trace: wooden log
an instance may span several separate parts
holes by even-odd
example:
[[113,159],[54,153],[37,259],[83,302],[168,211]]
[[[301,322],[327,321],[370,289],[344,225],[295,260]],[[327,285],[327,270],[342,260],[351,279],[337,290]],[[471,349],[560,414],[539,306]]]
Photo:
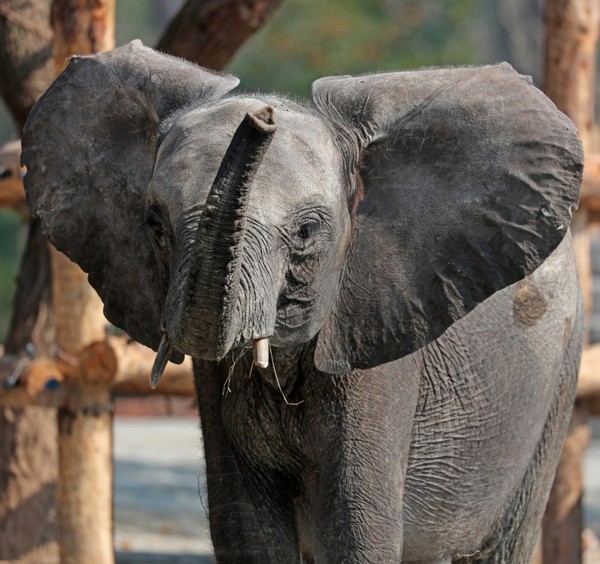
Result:
[[155,356],[154,351],[136,342],[128,342],[122,338],[111,338],[110,342],[117,360],[117,371],[115,379],[114,390],[116,394],[125,395],[143,395],[155,393],[188,397],[195,397],[195,392],[191,360],[187,356],[183,363],[179,365],[168,362],[163,376],[156,390],[151,390],[149,384],[149,375]]
[[29,214],[25,200],[22,178],[25,169],[20,166],[20,159],[21,147],[20,140],[16,140],[8,143],[0,147],[0,207],[9,208],[16,210],[26,218]]
[[181,365],[168,363],[160,383],[156,390],[151,390],[149,384],[149,375],[155,356],[154,351],[136,342],[129,341],[126,337],[109,336],[106,340],[92,343],[81,351],[74,357],[67,356],[61,360],[45,358],[32,359],[10,355],[0,356],[0,405],[8,405],[16,407],[38,406],[43,407],[61,407],[68,406],[67,385],[65,375],[69,378],[78,378],[82,372],[92,382],[104,382],[115,394],[141,396],[151,394],[188,397],[194,397],[195,393],[191,361],[188,357]]
[[582,561],[582,550],[581,537],[583,529],[583,514],[581,510],[584,481],[583,467],[591,433],[586,411],[578,406],[573,413],[566,439],[543,521],[543,563],[548,564],[572,564]]
[[[101,564],[114,564],[112,533],[112,409],[110,385],[115,371],[98,369],[89,371],[90,364],[74,362],[66,368],[66,404],[58,409],[58,441],[59,463],[58,502],[59,543],[62,564],[75,564],[86,562]],[[51,255],[53,295],[56,315],[56,342],[63,359],[74,359],[89,344],[104,340],[106,323],[102,314],[102,305],[97,295],[88,284],[86,275],[62,254],[52,249]],[[115,0],[54,0],[51,13],[54,32],[53,53],[57,73],[63,69],[69,56],[76,54],[90,54],[114,47],[114,30]]]
[[84,377],[72,381],[67,389],[68,397],[67,406],[58,409],[59,451],[59,473],[58,496],[59,533],[61,563],[76,563],[87,562],[114,563],[112,536],[112,405],[110,391],[103,382],[91,382]]
[[112,414],[110,384],[111,373],[104,371],[89,372],[77,362],[77,356],[87,345],[103,339],[106,323],[102,314],[102,305],[97,295],[87,282],[87,277],[77,266],[56,250],[51,249],[53,292],[56,315],[56,336],[59,353],[66,376],[66,402],[58,409],[58,445],[59,461],[58,506],[59,540],[61,563],[74,564],[82,562],[96,562],[100,564],[113,564],[112,523]]
[[13,389],[0,391],[0,405],[4,407],[21,408],[49,408],[56,409],[65,403],[66,399],[64,387],[56,391],[52,390],[43,390],[33,395],[31,395],[25,388],[17,387]]
[[600,397],[594,397],[589,399],[582,402],[586,411],[590,417],[600,417]]
[[543,564],[543,547],[542,532],[538,536],[532,557],[529,564]]
[[0,358],[0,405],[9,405],[13,407],[28,407],[32,406],[47,407],[57,407],[63,403],[65,399],[62,385],[63,375],[60,367],[57,362],[51,359],[43,358],[33,360],[26,357],[21,357],[6,355]]
[[594,532],[590,529],[584,529],[582,536],[582,546],[584,557],[583,562],[587,564],[596,564],[600,563],[600,541]]
[[582,356],[580,372],[577,390],[577,398],[583,401],[596,399],[600,399],[600,344],[595,344],[585,348]]
[[115,45],[115,12],[116,4],[115,0],[53,0],[51,15],[52,24],[56,38],[53,42],[53,53],[57,74],[65,68],[69,57],[76,54],[90,54],[112,49]]
[[91,343],[103,341],[105,337],[107,323],[103,314],[103,305],[97,294],[88,283],[86,274],[63,254],[52,248],[51,256],[53,293],[55,305],[56,323],[56,341],[62,352],[73,357]]
[[67,378],[66,386],[66,402],[58,409],[58,441],[59,463],[58,500],[59,541],[62,563],[96,562],[110,564],[114,563],[112,537],[112,417],[110,383],[90,374],[76,362],[77,355],[86,345],[103,338],[105,323],[99,298],[87,283],[86,275],[58,251],[51,249],[57,343]]
[[587,209],[589,216],[591,222],[600,222],[600,153],[591,153],[586,156],[584,171],[584,188],[580,202],[580,208]]
[[[600,3],[596,0],[546,0],[545,21],[546,25],[545,70],[544,90],[557,106],[573,120],[579,129],[585,153],[591,153],[593,145],[595,85],[595,73],[598,39],[600,28]],[[582,561],[581,540],[583,517],[582,497],[583,493],[583,464],[590,433],[586,408],[577,402],[574,409],[571,422],[564,445],[544,518],[542,536],[542,551],[545,564],[569,564]],[[590,256],[589,239],[582,231],[581,220],[575,224],[575,238],[580,238],[577,252],[586,309],[588,313],[591,307],[591,275],[589,271]],[[589,186],[589,181],[584,187],[584,198]]]
[[583,352],[577,391],[577,395],[578,403],[584,407],[590,416],[600,417],[600,343],[586,347]]
[[594,123],[595,83],[595,72],[597,60],[597,47],[600,30],[600,3],[596,0],[547,0],[545,14],[546,34],[544,91],[552,99],[559,109],[569,116],[579,128],[586,153],[591,150],[592,135]]

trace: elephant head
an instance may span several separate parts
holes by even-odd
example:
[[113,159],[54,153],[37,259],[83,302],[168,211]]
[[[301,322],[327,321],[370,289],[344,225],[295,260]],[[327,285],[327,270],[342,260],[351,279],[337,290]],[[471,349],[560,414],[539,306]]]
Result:
[[295,346],[315,341],[315,363],[319,369],[336,374],[374,366],[402,357],[427,344],[489,296],[534,271],[563,239],[578,199],[582,173],[582,151],[573,125],[546,97],[508,65],[323,78],[313,84],[313,104],[307,107],[276,96],[251,95],[225,96],[239,81],[154,52],[137,42],[105,54],[74,59],[33,110],[25,129],[23,161],[28,171],[25,181],[28,201],[51,241],[84,269],[104,302],[107,318],[156,351],[162,337],[161,360],[185,354],[218,361],[231,350],[269,337],[274,346]]

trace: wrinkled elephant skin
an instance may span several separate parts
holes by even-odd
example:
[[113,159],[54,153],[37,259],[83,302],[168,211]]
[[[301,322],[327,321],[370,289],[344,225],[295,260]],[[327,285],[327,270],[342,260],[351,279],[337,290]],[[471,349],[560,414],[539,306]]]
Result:
[[529,562],[570,416],[582,343],[582,307],[568,225],[581,187],[582,153],[574,125],[527,79],[505,65],[321,78],[314,83],[312,103],[302,104],[275,95],[229,94],[239,82],[133,43],[112,52],[73,60],[32,111],[23,138],[27,201],[51,242],[83,267],[104,302],[107,319],[159,353],[151,377],[155,386],[168,359],[193,358],[206,458],[211,533],[218,562],[492,562]]

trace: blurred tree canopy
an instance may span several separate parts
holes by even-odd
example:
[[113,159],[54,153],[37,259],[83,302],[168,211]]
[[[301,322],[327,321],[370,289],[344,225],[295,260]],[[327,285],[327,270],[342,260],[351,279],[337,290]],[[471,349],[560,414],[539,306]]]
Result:
[[288,0],[269,24],[250,41],[237,57],[230,69],[242,79],[241,87],[250,90],[270,90],[293,95],[309,96],[311,82],[318,77],[333,74],[352,74],[436,65],[473,64],[482,61],[479,33],[484,14],[480,0],[367,0]]
[[[316,77],[334,74],[352,74],[428,66],[476,64],[510,57],[520,30],[525,30],[525,37],[541,34],[540,0],[449,0],[286,0],[273,19],[243,47],[228,70],[241,77],[241,88],[246,90],[275,91],[294,96],[309,97],[311,83]],[[136,37],[151,47],[156,44],[168,21],[181,6],[183,0],[117,0],[117,43],[122,44]],[[0,343],[4,337],[14,290],[18,259],[23,237],[19,235],[19,221],[15,214],[3,211],[0,215]],[[17,137],[17,133],[4,110],[0,109],[0,143]],[[538,63],[520,49],[522,61],[514,61],[519,71],[534,73]]]

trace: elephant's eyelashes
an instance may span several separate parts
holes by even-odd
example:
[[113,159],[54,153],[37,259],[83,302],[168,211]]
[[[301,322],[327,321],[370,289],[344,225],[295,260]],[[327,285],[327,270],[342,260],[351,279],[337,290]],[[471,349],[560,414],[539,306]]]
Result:
[[308,239],[315,233],[319,230],[320,225],[317,219],[306,219],[299,224],[298,229],[297,235],[300,239],[304,240]]
[[171,236],[166,224],[164,217],[164,212],[159,208],[152,205],[149,209],[147,218],[143,225],[143,229],[148,231],[154,244],[160,252],[165,253],[169,252]]
[[293,228],[291,234],[291,245],[296,252],[304,252],[310,249],[314,249],[314,245],[321,240],[327,231],[323,229],[323,223],[321,219],[316,217],[305,217],[296,223]]

